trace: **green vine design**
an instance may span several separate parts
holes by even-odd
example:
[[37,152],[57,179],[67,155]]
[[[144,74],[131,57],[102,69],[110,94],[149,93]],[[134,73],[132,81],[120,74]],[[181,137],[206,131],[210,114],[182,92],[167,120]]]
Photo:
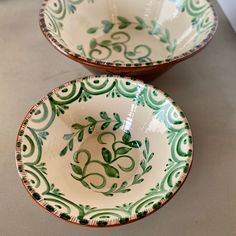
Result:
[[[94,38],[91,39],[89,45],[90,46],[89,57],[97,60],[99,55],[99,60],[106,60],[112,55],[112,51],[119,53],[123,53],[125,58],[131,63],[138,62],[150,62],[151,49],[149,46],[142,44],[138,45],[132,50],[128,50],[127,46],[126,44],[130,41],[131,37],[127,32],[120,31],[114,33],[110,35],[111,40],[104,40],[99,42]],[[176,49],[176,40],[171,41],[170,34],[168,29],[161,30],[160,24],[156,21],[152,20],[151,24],[147,24],[139,15],[135,17],[136,22],[131,22],[126,18],[122,16],[117,17],[118,22],[114,23],[108,20],[102,20],[102,26],[98,27],[92,27],[87,30],[87,34],[94,34],[101,29],[104,33],[108,33],[112,30],[115,25],[121,30],[122,30],[135,25],[135,29],[139,31],[143,30],[147,30],[148,33],[153,36],[158,36],[160,41],[166,45],[166,50],[170,53],[169,56],[173,55]],[[84,55],[86,56],[82,45],[78,45],[77,49]],[[122,63],[123,61],[119,60],[114,63]]]
[[[129,34],[125,32],[116,32],[110,35],[111,39],[112,40],[104,40],[100,42],[98,42],[95,38],[91,39],[90,44],[90,46],[89,57],[95,59],[103,60],[107,59],[112,55],[112,51],[115,51],[119,53],[123,52],[124,56],[128,61],[132,63],[137,62],[150,62],[151,60],[150,56],[151,54],[151,49],[149,46],[142,44],[135,46],[133,50],[129,50],[126,44],[130,41],[131,38]],[[124,61],[120,60],[115,60],[115,63],[121,63]]]
[[136,174],[134,177],[133,182],[132,180],[132,185],[134,184],[138,184],[144,181],[144,179],[142,178],[144,174],[148,173],[152,168],[152,166],[147,164],[149,164],[149,163],[152,159],[154,155],[154,152],[150,153],[150,144],[148,139],[146,137],[145,139],[145,150],[143,150],[143,155],[144,159],[140,162],[140,165],[142,169],[142,173],[140,174]]
[[100,120],[97,120],[91,116],[86,117],[85,120],[89,123],[84,125],[79,123],[76,123],[71,126],[75,131],[73,133],[65,134],[62,138],[67,141],[67,145],[61,150],[60,155],[61,156],[67,155],[66,154],[68,150],[72,151],[74,146],[74,138],[78,137],[77,138],[78,142],[80,142],[83,140],[85,133],[86,128],[88,130],[88,134],[92,134],[94,132],[95,128],[98,124],[101,124],[101,130],[105,130],[107,128],[112,124],[110,123],[114,123],[113,128],[114,131],[120,128],[123,124],[122,120],[120,118],[119,114],[115,113],[113,113],[114,120],[105,112],[100,112]]
[[[131,135],[129,131],[127,131],[123,134],[122,141],[117,141],[114,132],[104,132],[99,135],[97,139],[99,144],[103,145],[108,143],[103,141],[103,137],[107,135],[111,135],[114,140],[112,144],[112,151],[104,147],[101,150],[101,156],[103,157],[103,161],[97,160],[92,160],[90,152],[87,150],[79,150],[74,153],[73,158],[74,162],[78,165],[71,163],[73,174],[71,174],[73,178],[81,182],[85,187],[90,189],[90,185],[93,187],[97,189],[102,189],[106,184],[106,180],[105,176],[99,173],[91,173],[87,174],[87,169],[90,164],[95,163],[103,167],[105,173],[107,177],[114,178],[120,178],[120,170],[125,172],[129,172],[133,170],[135,166],[135,162],[133,158],[129,155],[128,155],[132,148],[139,148],[143,145],[140,141],[136,140],[131,140]],[[119,188],[115,182],[112,186],[107,192],[101,192],[106,196],[113,196],[114,193],[124,193],[130,191],[128,187],[128,182],[124,181]],[[90,176],[98,176],[101,180],[101,184],[97,185],[92,183],[88,184],[85,179]],[[130,166],[122,166],[117,163],[118,169],[111,165],[123,158],[130,160]],[[85,154],[87,160],[82,168],[79,164],[80,164],[79,158],[81,153]],[[148,167],[150,168],[144,173],[146,173],[152,168]],[[137,182],[131,184],[137,184]]]

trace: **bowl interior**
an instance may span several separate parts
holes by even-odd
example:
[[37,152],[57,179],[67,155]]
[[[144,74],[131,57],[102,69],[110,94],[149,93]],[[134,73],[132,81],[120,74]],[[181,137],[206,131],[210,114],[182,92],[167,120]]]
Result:
[[77,220],[85,219],[92,225],[104,219],[111,224],[117,224],[121,218],[135,219],[144,212],[148,213],[159,207],[173,195],[185,178],[191,163],[192,153],[192,137],[186,120],[183,114],[170,99],[160,91],[140,82],[114,77],[104,77],[98,78],[90,78],[82,81],[72,82],[56,90],[41,101],[40,105],[36,105],[24,122],[18,138],[21,147],[16,151],[21,157],[18,164],[24,166],[23,178],[27,187],[33,195],[37,193],[42,205],[54,209],[61,214],[65,214],[76,217]]
[[203,40],[207,38],[215,23],[215,19],[213,11],[208,1],[204,0],[142,0],[138,1],[134,0],[75,0],[46,0],[44,15],[46,26],[49,31],[58,42],[75,53],[83,57],[105,62],[127,64],[143,63],[161,61],[181,55],[199,45]]

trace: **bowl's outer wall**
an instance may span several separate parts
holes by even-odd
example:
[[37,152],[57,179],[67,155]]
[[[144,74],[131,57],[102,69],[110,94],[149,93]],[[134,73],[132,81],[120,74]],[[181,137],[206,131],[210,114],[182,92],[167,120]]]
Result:
[[88,65],[84,65],[86,68],[94,74],[96,75],[100,75],[104,74],[104,71],[107,74],[113,74],[123,76],[127,76],[129,77],[141,79],[147,81],[151,81],[155,79],[165,72],[169,70],[174,65],[168,64],[164,66],[156,66],[152,68],[147,67],[131,68],[109,68],[109,69],[105,67],[106,68],[97,67]]

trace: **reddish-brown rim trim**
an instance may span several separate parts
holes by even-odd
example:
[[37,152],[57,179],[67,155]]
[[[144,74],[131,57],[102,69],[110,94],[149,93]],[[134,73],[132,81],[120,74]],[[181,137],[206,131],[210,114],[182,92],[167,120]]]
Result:
[[[177,187],[173,187],[170,192],[173,194],[171,196],[163,201],[157,201],[162,203],[157,209],[145,209],[148,213],[139,219],[136,215],[131,216],[127,222],[122,224],[120,223],[110,224],[103,226],[99,226],[95,224],[85,224],[87,225],[80,224],[78,220],[72,218],[76,218],[71,215],[71,219],[65,220],[59,216],[64,212],[55,211],[51,212],[46,209],[47,201],[43,200],[37,200],[32,196],[36,191],[32,188],[30,184],[24,183],[24,180],[28,181],[24,172],[19,170],[19,166],[23,167],[23,163],[22,160],[17,160],[17,156],[21,154],[21,147],[20,149],[22,136],[23,135],[21,131],[24,130],[27,125],[28,121],[34,113],[38,106],[40,106],[44,101],[48,99],[48,96],[44,96],[39,102],[32,106],[28,113],[26,115],[19,129],[16,139],[16,150],[15,154],[16,160],[16,166],[23,185],[26,190],[33,200],[40,206],[56,217],[62,219],[67,222],[88,227],[109,227],[120,226],[134,222],[144,218],[145,217],[154,213],[164,206],[171,199],[175,196],[186,180],[189,174],[190,170],[192,166],[193,158],[193,141],[190,145],[192,152],[191,156],[189,156],[188,164],[189,164],[188,172],[183,174],[178,178],[181,180],[181,184]],[[165,95],[168,100],[175,106],[176,110],[184,114],[181,108],[176,104],[172,98],[161,90],[156,88],[153,86],[148,84],[148,86],[159,91],[160,92]],[[76,82],[87,79],[92,78],[97,78],[107,76],[105,77],[120,78],[129,79],[131,83],[132,82],[131,78],[118,76],[111,76],[104,75],[100,76],[87,76],[76,80]],[[50,94],[55,92],[64,87],[69,86],[72,82],[67,82],[62,85],[57,87],[50,92]],[[191,128],[185,115],[184,115],[183,120],[190,126],[187,132],[189,136],[193,137],[191,130]],[[138,80],[134,80],[140,83],[145,84],[143,81]],[[31,191],[26,187],[31,187],[33,191]],[[95,222],[99,222],[96,219]]]
[[107,62],[96,60],[82,56],[72,51],[68,48],[63,45],[51,34],[47,28],[46,23],[44,17],[44,13],[46,9],[47,2],[51,0],[43,0],[42,7],[41,5],[39,16],[39,22],[40,28],[42,32],[46,38],[54,47],[56,49],[64,55],[73,60],[80,63],[90,66],[108,70],[111,69],[119,68],[120,70],[130,68],[156,68],[160,66],[165,66],[169,64],[175,64],[185,60],[199,52],[209,44],[213,37],[217,29],[218,23],[218,17],[214,8],[210,1],[210,0],[205,1],[208,2],[209,6],[212,11],[214,18],[214,23],[210,32],[205,39],[202,40],[202,42],[193,48],[181,54],[170,59],[163,60],[146,63],[122,64],[119,63],[117,64],[111,62]]

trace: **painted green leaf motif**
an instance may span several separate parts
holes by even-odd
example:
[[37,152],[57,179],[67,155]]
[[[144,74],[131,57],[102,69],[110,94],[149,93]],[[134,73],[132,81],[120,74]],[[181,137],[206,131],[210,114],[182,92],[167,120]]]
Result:
[[73,149],[73,139],[71,139],[69,143],[69,150],[72,151]]
[[141,25],[139,25],[134,28],[137,30],[143,30],[145,27]]
[[109,33],[113,27],[114,25],[111,21],[107,20],[103,20],[102,23],[104,26],[104,30],[103,28],[104,33]]
[[124,181],[121,186],[120,188],[124,188],[128,186],[128,182],[126,181]]
[[136,53],[132,51],[128,51],[127,54],[129,56],[135,56],[136,54]]
[[154,154],[155,153],[151,153],[148,159],[148,162],[153,158]]
[[117,52],[121,52],[122,51],[122,47],[120,45],[116,44],[114,45],[113,46],[113,50]]
[[112,42],[111,40],[104,40],[101,42],[100,43],[101,46],[105,46],[105,47],[109,46]]
[[177,45],[176,44],[176,39],[173,43],[169,43],[171,44],[166,47],[166,49],[169,51],[167,52],[173,53],[175,50]]
[[133,141],[129,142],[128,141],[127,145],[133,148],[139,148],[143,145],[142,144],[140,141],[136,140]]
[[103,164],[104,169],[106,174],[107,174],[107,176],[115,178],[119,178],[119,172],[116,168],[111,166],[107,164]]
[[99,27],[92,27],[88,29],[87,32],[87,33],[92,34],[96,33],[98,28]]
[[122,126],[122,123],[116,123],[113,128],[114,131],[118,129]]
[[38,134],[41,138],[46,139],[46,135],[47,136],[50,134],[48,132],[42,131],[44,132],[39,132]]
[[102,124],[101,129],[103,130],[107,128],[110,124],[110,122],[106,122]]
[[145,62],[149,62],[147,59],[143,58],[138,58],[138,61],[141,63]]
[[118,185],[115,183],[114,183],[109,190],[109,192],[113,192],[117,189]]
[[120,118],[119,114],[115,113],[113,114],[114,118],[118,121],[116,122],[122,123],[121,119]]
[[102,155],[105,162],[110,163],[112,160],[112,156],[111,152],[107,149],[106,148],[102,148]]
[[130,131],[125,131],[124,135],[123,135],[122,139],[125,144],[129,142],[131,138],[131,136]]
[[127,18],[120,16],[117,17],[120,22],[119,29],[124,29],[128,27],[131,23]]
[[131,189],[123,189],[118,192],[125,193],[131,191]]
[[82,175],[82,169],[78,166],[71,163],[71,165],[73,172],[79,175]]
[[106,112],[100,112],[100,117],[105,120],[109,119],[109,117]]
[[145,22],[141,17],[137,16],[135,17],[138,23],[138,25],[136,27],[137,30],[141,30],[145,28],[146,27],[146,23]]
[[121,155],[126,154],[133,148],[121,147],[116,150],[116,154]]
[[72,128],[77,129],[83,129],[83,126],[77,123],[75,124],[74,125],[73,123]]
[[91,189],[91,188],[88,183],[83,180],[79,181],[81,182],[83,186],[89,189]]
[[88,120],[91,124],[96,124],[97,122],[93,117],[89,116],[84,119]]
[[71,4],[69,6],[68,4],[68,9],[69,13],[73,13],[71,14],[75,13],[76,9],[75,5]]
[[170,39],[170,34],[168,29],[165,29],[165,33],[167,41],[171,40]]
[[146,137],[145,139],[145,144],[147,153],[149,153],[150,149],[150,144],[148,139]]
[[147,156],[147,151],[145,150],[143,150],[143,155],[144,159],[148,160],[147,159],[148,157]]
[[60,153],[60,155],[61,157],[65,155],[67,152],[68,147],[67,146],[63,149],[62,150]]
[[148,173],[152,168],[152,166],[148,166],[144,171],[146,173]]
[[167,43],[168,42],[167,39],[163,34],[161,37],[160,35],[160,41],[164,43]]
[[83,139],[84,134],[84,130],[80,130],[82,131],[78,134],[78,140],[80,143]]
[[146,164],[145,160],[142,160],[140,164],[140,165],[143,170],[143,172],[144,170],[145,172]]
[[73,134],[65,134],[63,137],[64,140],[70,140],[73,136]]
[[91,49],[94,49],[97,45],[97,43],[96,38],[95,40],[94,38],[90,40],[90,44],[89,44]]
[[149,32],[149,34],[154,35],[158,35],[160,32],[160,26],[158,22],[157,21],[153,21],[151,22],[152,24],[152,28]]

